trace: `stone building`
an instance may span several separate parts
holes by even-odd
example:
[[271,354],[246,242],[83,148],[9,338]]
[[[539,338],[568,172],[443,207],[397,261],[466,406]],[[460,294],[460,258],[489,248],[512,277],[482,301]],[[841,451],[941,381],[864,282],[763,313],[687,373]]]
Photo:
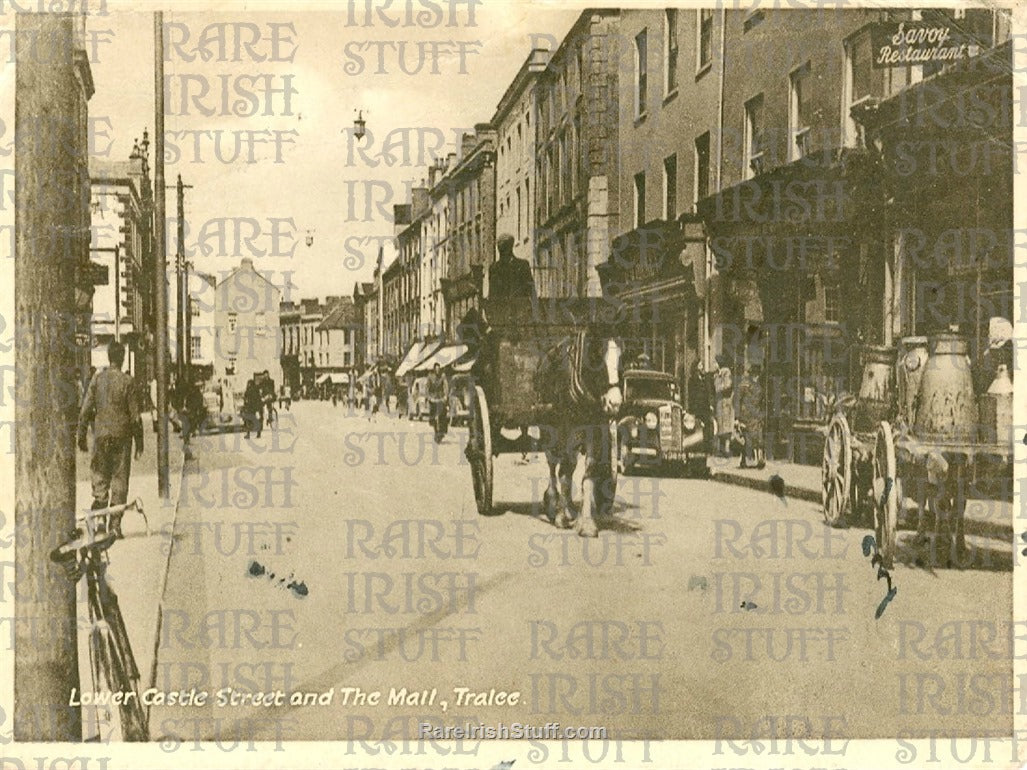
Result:
[[225,276],[216,288],[214,376],[219,383],[236,397],[236,403],[240,403],[247,382],[255,373],[267,371],[276,384],[283,382],[279,350],[281,290],[255,269],[252,259],[244,258],[237,269]]
[[619,139],[618,72],[620,65],[619,11],[615,9],[592,9],[584,11],[549,60],[547,69],[538,76],[536,87],[537,116],[535,120],[535,220],[534,258],[541,280],[536,284],[540,297],[600,297],[601,287],[597,266],[607,260],[612,235],[616,233],[621,183],[617,172]]
[[[542,48],[531,51],[502,97],[491,122],[496,132],[496,235],[509,234],[515,238],[515,255],[531,262],[537,285],[542,277],[534,259],[534,207],[536,142],[535,120],[536,112],[536,80],[545,69],[551,52]],[[494,261],[496,255],[491,255],[488,262]]]
[[447,262],[441,282],[445,306],[447,333],[452,335],[465,314],[479,302],[485,265],[492,261],[495,253],[496,217],[495,175],[496,133],[489,123],[478,123],[473,134],[463,134],[460,157],[448,171],[444,180],[450,200],[446,255]]

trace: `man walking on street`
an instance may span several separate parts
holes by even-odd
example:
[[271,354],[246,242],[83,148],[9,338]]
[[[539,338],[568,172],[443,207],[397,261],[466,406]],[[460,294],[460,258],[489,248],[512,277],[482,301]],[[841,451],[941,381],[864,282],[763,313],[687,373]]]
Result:
[[81,451],[87,451],[87,426],[93,424],[94,444],[90,467],[94,510],[123,504],[127,501],[132,455],[132,441],[135,440],[135,457],[140,458],[143,448],[143,433],[137,394],[132,377],[121,370],[124,360],[124,346],[115,340],[108,347],[109,366],[95,374],[89,383],[80,414],[78,426],[78,443]]
[[263,422],[263,401],[260,388],[253,378],[249,378],[244,392],[242,413],[245,424],[245,438],[249,440],[251,431],[255,431],[257,439],[261,437]]

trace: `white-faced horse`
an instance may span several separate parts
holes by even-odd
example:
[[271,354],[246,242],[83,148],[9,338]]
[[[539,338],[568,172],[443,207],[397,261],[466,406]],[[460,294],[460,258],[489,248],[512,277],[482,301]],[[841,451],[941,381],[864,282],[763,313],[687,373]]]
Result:
[[[553,400],[555,406],[549,423],[540,427],[550,472],[549,484],[543,498],[547,516],[560,528],[576,527],[578,534],[584,537],[598,536],[598,520],[609,514],[615,496],[616,474],[615,470],[616,432],[610,428],[621,406],[620,365],[621,347],[609,329],[594,325],[589,330],[564,341],[547,353],[540,369],[540,386]],[[580,492],[581,508],[575,517],[573,505],[573,477],[580,461],[585,463]]]

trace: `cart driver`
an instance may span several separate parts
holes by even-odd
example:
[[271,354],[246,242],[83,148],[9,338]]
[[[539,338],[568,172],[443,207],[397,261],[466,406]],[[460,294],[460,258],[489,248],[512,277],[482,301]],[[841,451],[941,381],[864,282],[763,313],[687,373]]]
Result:
[[497,237],[498,260],[489,267],[488,276],[488,297],[493,298],[524,298],[535,300],[537,295],[531,268],[527,260],[515,257],[513,249],[515,240],[512,235],[504,233]]

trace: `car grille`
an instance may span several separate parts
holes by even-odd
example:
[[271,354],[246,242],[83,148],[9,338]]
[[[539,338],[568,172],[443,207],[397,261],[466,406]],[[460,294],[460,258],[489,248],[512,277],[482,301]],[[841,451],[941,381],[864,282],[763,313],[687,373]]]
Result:
[[659,408],[659,431],[661,448],[665,451],[673,451],[679,449],[681,445],[681,407],[676,405],[664,405]]

